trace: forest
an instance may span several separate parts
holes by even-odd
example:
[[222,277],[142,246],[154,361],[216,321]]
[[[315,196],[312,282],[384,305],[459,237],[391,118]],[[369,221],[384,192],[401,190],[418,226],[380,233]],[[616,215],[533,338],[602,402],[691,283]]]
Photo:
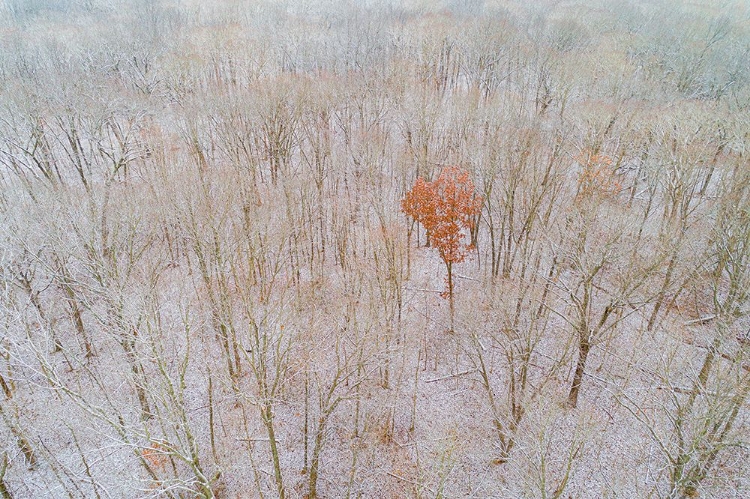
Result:
[[470,498],[750,498],[750,4],[741,0],[45,0],[0,0],[0,499],[70,498],[429,499]]

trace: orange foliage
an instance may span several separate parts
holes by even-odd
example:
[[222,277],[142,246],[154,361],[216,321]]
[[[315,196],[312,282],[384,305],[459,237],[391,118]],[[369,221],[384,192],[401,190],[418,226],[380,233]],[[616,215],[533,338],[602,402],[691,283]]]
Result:
[[603,196],[608,197],[616,194],[623,188],[612,167],[612,159],[606,155],[594,154],[589,150],[575,158],[582,166],[582,170],[579,176],[577,198],[587,199],[593,196]]
[[474,186],[468,172],[457,166],[451,166],[443,169],[439,177],[431,183],[419,178],[400,204],[403,211],[423,225],[429,234],[431,244],[439,250],[441,257],[446,264],[458,263],[464,260],[473,247],[463,242],[465,231],[473,228],[476,216],[481,212],[482,198],[474,193]]
[[165,468],[167,460],[166,453],[167,455],[167,449],[162,445],[157,442],[151,442],[150,447],[144,448],[141,452],[142,456],[150,465],[158,470],[162,470]]

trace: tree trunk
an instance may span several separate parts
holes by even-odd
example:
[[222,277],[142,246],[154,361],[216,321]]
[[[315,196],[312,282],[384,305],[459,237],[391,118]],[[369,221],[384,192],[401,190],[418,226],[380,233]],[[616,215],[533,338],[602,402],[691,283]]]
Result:
[[67,282],[68,277],[64,274],[61,286],[67,298],[67,303],[70,309],[71,317],[75,327],[76,331],[82,340],[84,344],[85,357],[89,357],[93,356],[93,350],[82,319],[82,312],[75,294],[75,292]]
[[579,333],[579,354],[576,368],[568,399],[568,405],[571,409],[577,407],[578,398],[586,364],[587,357],[590,350],[589,340],[584,335],[585,333]]
[[123,338],[121,344],[124,350],[134,376],[135,386],[137,396],[141,409],[141,420],[145,421],[149,419],[153,416],[149,405],[145,387],[146,383],[146,377],[142,366],[138,358],[135,343],[135,333],[129,338]]
[[37,463],[36,455],[29,441],[26,437],[21,429],[16,422],[12,421],[10,416],[3,409],[2,405],[0,405],[0,416],[16,440],[16,444],[23,454],[29,469],[34,469]]
[[448,279],[448,283],[450,323],[450,333],[454,332],[455,311],[454,296],[453,282],[452,269],[452,262],[446,261]]
[[668,290],[672,282],[672,277],[677,261],[678,251],[677,247],[679,243],[675,244],[675,248],[671,255],[668,265],[664,280],[657,296],[655,305],[647,325],[647,331],[652,331],[656,323],[656,320],[663,304]]
[[12,496],[5,483],[4,478],[8,463],[7,453],[3,453],[2,462],[0,465],[0,498],[5,499],[12,499]]
[[325,429],[325,422],[321,421],[315,437],[315,443],[311,460],[309,482],[309,490],[308,499],[317,499],[317,490],[318,470],[323,443],[323,437]]
[[274,475],[279,499],[285,499],[285,489],[284,489],[277,443],[275,436],[275,431],[273,423],[273,410],[270,404],[265,404],[265,407],[261,410],[263,422],[266,427],[269,438],[270,446],[274,468]]
[[0,376],[0,387],[1,387],[6,398],[8,399],[12,398],[13,394],[13,393],[9,385],[5,380],[1,373]]

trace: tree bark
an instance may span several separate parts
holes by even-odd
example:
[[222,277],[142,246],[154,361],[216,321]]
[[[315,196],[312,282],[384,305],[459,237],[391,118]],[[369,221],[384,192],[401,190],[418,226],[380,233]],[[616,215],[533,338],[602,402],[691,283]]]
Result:
[[452,262],[446,261],[447,272],[448,278],[448,283],[450,323],[450,333],[454,332],[455,313],[454,292],[453,285]]
[[265,404],[265,407],[261,411],[263,423],[266,427],[269,438],[270,447],[274,468],[274,475],[279,499],[285,499],[285,489],[283,485],[283,480],[280,463],[277,441],[275,437],[275,430],[273,422],[273,410],[271,404]]
[[590,349],[590,344],[588,338],[584,337],[584,334],[579,332],[579,354],[572,385],[568,397],[568,406],[571,408],[576,408],[578,400],[580,388],[585,370],[586,362]]
[[0,497],[3,499],[12,499],[12,496],[5,483],[4,478],[8,463],[7,453],[3,453],[2,462],[0,465]]

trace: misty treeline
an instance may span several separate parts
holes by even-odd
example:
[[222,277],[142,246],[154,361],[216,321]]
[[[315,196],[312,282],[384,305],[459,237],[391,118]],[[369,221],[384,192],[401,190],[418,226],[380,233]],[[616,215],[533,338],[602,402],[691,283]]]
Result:
[[[0,6],[0,491],[2,499],[50,497],[306,497],[544,497],[745,497],[749,496],[750,311],[750,15],[744,2],[600,1],[574,2],[360,2],[5,0]],[[433,182],[447,166],[468,172],[483,206],[467,238],[476,250],[451,268],[451,301],[444,300],[445,268],[423,227],[402,212],[400,202],[418,178]]]

